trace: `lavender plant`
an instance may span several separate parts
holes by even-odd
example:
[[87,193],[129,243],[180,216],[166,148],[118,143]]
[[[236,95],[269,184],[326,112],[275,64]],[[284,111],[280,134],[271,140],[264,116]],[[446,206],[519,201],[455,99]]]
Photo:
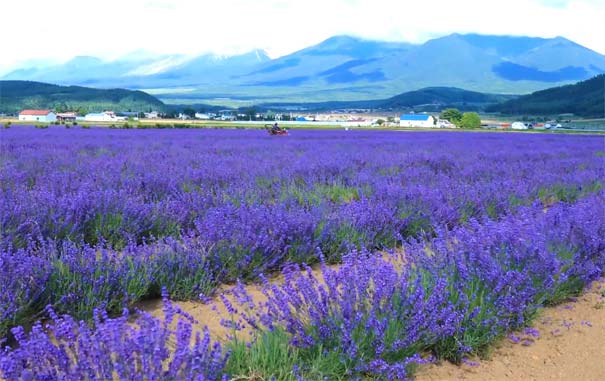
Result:
[[20,327],[12,330],[18,344],[14,349],[6,348],[0,358],[0,378],[17,381],[44,380],[127,380],[138,381],[165,380],[176,381],[181,380],[216,381],[228,379],[223,371],[227,358],[218,342],[213,342],[207,329],[193,333],[193,319],[164,299],[165,317],[161,320],[142,312],[132,324],[126,310],[121,317],[110,319],[100,310],[96,310],[93,328],[66,315],[60,317],[49,307],[48,313],[52,320],[49,324],[36,323],[28,334]]
[[[481,354],[495,341],[510,331],[529,324],[543,305],[558,302],[577,294],[592,281],[605,273],[605,220],[599,216],[605,215],[603,194],[584,199],[572,206],[560,204],[545,213],[541,206],[524,208],[517,215],[484,224],[470,221],[469,226],[439,231],[436,237],[407,244],[402,258],[385,258],[367,253],[352,253],[337,270],[323,265],[319,278],[307,267],[294,266],[285,271],[283,284],[265,283],[264,293],[268,301],[257,306],[241,285],[234,290],[235,307],[224,299],[228,309],[235,317],[226,324],[241,329],[255,329],[256,333],[250,347],[253,352],[282,347],[290,354],[278,358],[282,365],[267,361],[253,364],[246,360],[244,344],[235,341],[230,372],[237,374],[251,368],[268,378],[293,367],[304,376],[314,379],[334,373],[337,379],[364,377],[384,379],[407,379],[414,370],[414,364],[430,361],[423,354],[431,353],[436,357],[460,363],[468,354]],[[326,373],[320,359],[339,366]]]
[[37,313],[36,308],[41,301],[41,296],[44,292],[49,275],[51,271],[49,262],[43,258],[29,255],[22,249],[14,253],[0,252],[0,339],[7,336],[9,328],[17,324],[23,324],[32,320],[32,316]]

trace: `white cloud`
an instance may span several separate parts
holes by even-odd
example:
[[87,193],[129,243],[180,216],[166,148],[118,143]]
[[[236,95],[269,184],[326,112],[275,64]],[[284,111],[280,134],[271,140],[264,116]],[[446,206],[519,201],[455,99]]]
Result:
[[443,1],[431,0],[414,1],[390,0],[259,0],[253,1],[233,0],[9,0],[1,3],[3,42],[0,72],[30,59],[66,60],[77,55],[89,55],[112,59],[139,49],[157,53],[193,55],[208,52],[223,54],[239,53],[256,48],[266,49],[272,56],[284,55],[337,34],[349,34],[369,38],[421,43],[430,38],[456,32],[523,35],[550,37],[560,35],[605,54],[605,40],[602,23],[605,18],[605,0],[504,0],[498,1],[476,0]]

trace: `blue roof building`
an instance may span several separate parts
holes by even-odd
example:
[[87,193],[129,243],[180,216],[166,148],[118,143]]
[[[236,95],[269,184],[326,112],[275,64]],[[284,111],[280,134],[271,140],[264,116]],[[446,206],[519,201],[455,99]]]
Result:
[[400,127],[435,127],[435,119],[431,115],[423,114],[404,114],[400,116]]
[[400,120],[419,121],[426,121],[429,119],[430,115],[418,114],[403,114],[402,116],[401,114]]

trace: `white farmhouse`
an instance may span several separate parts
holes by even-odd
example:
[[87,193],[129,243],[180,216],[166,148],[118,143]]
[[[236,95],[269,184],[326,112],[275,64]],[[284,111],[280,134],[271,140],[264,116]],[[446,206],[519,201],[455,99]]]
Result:
[[19,113],[19,121],[43,122],[48,122],[46,123],[55,122],[57,119],[55,113],[49,110],[24,110]]
[[404,114],[400,116],[400,127],[435,127],[435,119],[431,115],[421,114]]
[[526,130],[528,129],[528,125],[522,122],[515,122],[511,124],[511,129],[518,130]]
[[208,120],[210,119],[210,115],[209,114],[196,112],[194,116],[195,116],[196,119],[204,120]]
[[84,120],[90,122],[109,122],[116,121],[120,120],[120,118],[116,117],[115,113],[111,111],[105,111],[101,113],[90,113],[86,115],[85,114]]

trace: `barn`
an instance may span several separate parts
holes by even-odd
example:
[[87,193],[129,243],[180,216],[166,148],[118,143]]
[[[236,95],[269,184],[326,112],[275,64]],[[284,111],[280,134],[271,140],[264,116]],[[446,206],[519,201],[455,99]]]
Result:
[[436,127],[435,123],[435,119],[430,115],[422,114],[403,114],[400,118],[400,127]]
[[55,113],[50,110],[24,110],[19,113],[19,121],[42,122],[48,122],[46,123],[55,122],[57,119]]

